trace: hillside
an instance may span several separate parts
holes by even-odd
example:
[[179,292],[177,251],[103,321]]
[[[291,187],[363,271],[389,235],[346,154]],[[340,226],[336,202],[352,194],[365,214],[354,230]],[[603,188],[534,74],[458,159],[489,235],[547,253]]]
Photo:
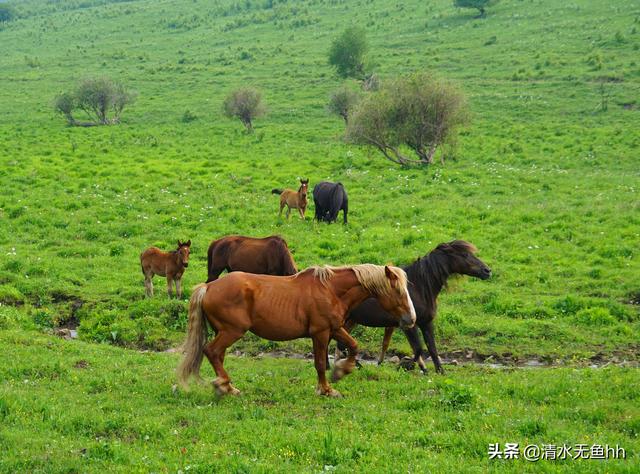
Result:
[[[187,1],[29,0],[12,2],[17,18],[0,24],[0,398],[0,471],[253,472],[386,471],[392,458],[398,471],[485,472],[489,442],[621,444],[629,459],[607,463],[607,472],[637,471],[639,423],[637,373],[640,356],[640,218],[638,193],[640,134],[640,5],[634,1],[501,0],[477,20],[473,11],[453,8],[452,1],[314,0]],[[164,278],[155,277],[156,297],[145,300],[139,253],[152,244],[170,250],[178,240],[192,239],[191,263],[183,278],[185,293],[206,278],[206,249],[211,240],[229,234],[284,236],[300,269],[314,264],[409,263],[442,242],[465,238],[494,272],[491,279],[454,278],[440,298],[435,340],[446,358],[562,367],[519,370],[447,365],[447,377],[366,366],[340,383],[346,399],[333,401],[314,398],[312,362],[251,357],[262,352],[309,353],[309,340],[275,343],[248,336],[234,346],[228,360],[243,397],[217,400],[208,388],[172,391],[177,354],[155,353],[176,347],[185,335],[187,302],[167,299]],[[343,83],[326,62],[331,40],[352,23],[365,28],[369,42],[368,68],[385,80],[423,70],[455,82],[468,98],[471,120],[445,164],[424,169],[395,167],[374,151],[343,142],[344,122],[326,111],[329,94]],[[118,79],[137,92],[137,101],[123,112],[121,125],[105,127],[70,127],[53,110],[54,98],[86,76]],[[308,220],[280,218],[272,188],[295,187],[300,179],[342,181],[349,194],[349,225],[321,224]],[[269,114],[255,122],[255,134],[246,134],[239,122],[224,117],[221,106],[227,92],[244,84],[262,89]],[[377,353],[383,335],[380,329],[357,328],[354,333],[364,353]],[[547,462],[549,472],[600,471],[597,461]],[[51,333],[59,326],[77,328],[80,341],[63,341]],[[392,339],[390,354],[408,354],[408,344],[399,330]],[[490,464],[505,472],[534,470],[534,464]]]

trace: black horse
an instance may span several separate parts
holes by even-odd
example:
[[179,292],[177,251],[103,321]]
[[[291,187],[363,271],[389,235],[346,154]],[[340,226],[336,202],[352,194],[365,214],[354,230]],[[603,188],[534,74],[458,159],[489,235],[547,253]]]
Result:
[[[418,259],[410,265],[402,267],[408,275],[410,295],[415,308],[417,317],[415,326],[407,330],[403,330],[414,352],[414,361],[418,363],[422,371],[427,372],[422,355],[424,350],[419,337],[419,329],[422,333],[437,372],[444,373],[437,351],[434,338],[433,322],[437,312],[437,297],[451,275],[462,274],[486,280],[491,276],[491,269],[474,255],[477,250],[470,242],[455,240],[448,243],[442,243],[424,257]],[[394,330],[397,325],[392,317],[386,313],[375,299],[367,299],[350,313],[344,327],[349,331],[358,324],[370,327],[386,327],[382,349],[378,363],[382,363]],[[340,343],[337,350],[345,350]]]
[[348,197],[346,191],[341,183],[334,183],[324,181],[315,185],[313,191],[313,196],[315,207],[315,219],[318,221],[335,222],[339,211],[343,210],[343,222],[347,225],[348,201]]

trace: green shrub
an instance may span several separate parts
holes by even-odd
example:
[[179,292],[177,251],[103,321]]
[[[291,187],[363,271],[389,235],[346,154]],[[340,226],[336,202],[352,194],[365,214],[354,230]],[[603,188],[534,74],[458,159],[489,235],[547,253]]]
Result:
[[444,408],[458,410],[466,409],[473,404],[476,397],[469,386],[455,383],[452,379],[447,379],[439,385],[439,393],[438,403]]
[[9,305],[13,306],[23,304],[25,301],[25,297],[19,290],[12,286],[6,285],[0,285],[0,304]]
[[616,320],[606,308],[594,307],[592,308],[588,308],[578,311],[575,316],[575,320],[579,323],[589,326],[604,326],[614,324]]

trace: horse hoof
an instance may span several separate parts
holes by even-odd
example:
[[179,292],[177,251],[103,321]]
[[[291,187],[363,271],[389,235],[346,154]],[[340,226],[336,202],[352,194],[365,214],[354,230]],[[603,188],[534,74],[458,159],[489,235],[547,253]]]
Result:
[[342,394],[338,391],[332,388],[329,388],[328,390],[320,388],[316,389],[316,394],[320,396],[325,396],[335,398],[341,398]]
[[221,381],[217,379],[213,381],[216,394],[222,396],[229,394],[234,395],[241,393],[227,381]]

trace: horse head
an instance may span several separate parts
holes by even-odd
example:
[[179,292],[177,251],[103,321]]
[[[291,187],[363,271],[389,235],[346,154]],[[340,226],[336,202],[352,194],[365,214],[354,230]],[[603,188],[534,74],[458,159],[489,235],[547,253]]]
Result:
[[190,254],[191,239],[186,242],[182,242],[178,239],[178,247],[176,252],[178,256],[179,262],[186,268],[188,267],[188,263]]
[[300,179],[301,186],[300,187],[298,191],[299,194],[301,194],[302,198],[306,200],[308,192],[308,187],[309,179],[303,180],[305,179]]
[[434,251],[445,256],[449,272],[453,274],[458,274],[467,275],[485,280],[491,277],[491,269],[475,255],[477,251],[476,247],[472,244],[463,240],[455,240],[450,242],[439,244]]

